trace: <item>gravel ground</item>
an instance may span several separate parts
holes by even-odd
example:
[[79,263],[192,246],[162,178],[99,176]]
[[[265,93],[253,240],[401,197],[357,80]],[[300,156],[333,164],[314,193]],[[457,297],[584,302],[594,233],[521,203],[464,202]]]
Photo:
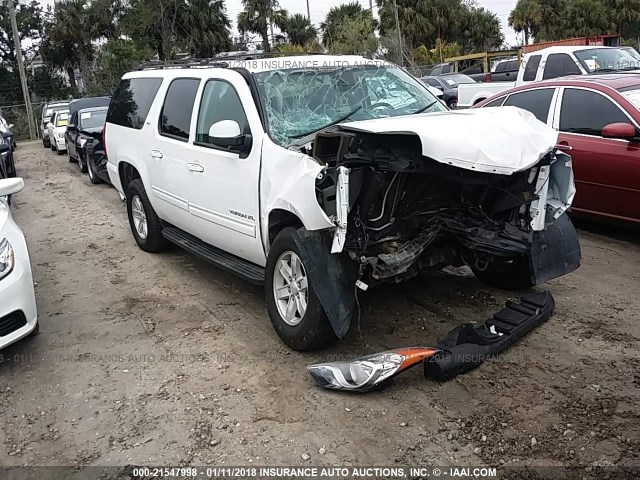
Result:
[[20,144],[16,154],[18,174],[25,178],[26,189],[14,197],[14,216],[26,234],[32,258],[40,320],[40,334],[3,349],[0,367],[0,465],[124,465],[128,464],[303,465],[572,465],[584,467],[603,465],[640,465],[640,244],[635,233],[590,226],[580,230],[584,264],[576,273],[548,283],[558,307],[550,320],[500,357],[448,383],[426,382],[419,367],[402,375],[385,391],[362,395],[348,395],[318,390],[304,369],[308,364],[338,356],[370,353],[394,347],[432,344],[458,323],[487,318],[511,296],[484,286],[472,278],[444,275],[361,294],[362,314],[360,329],[352,328],[349,337],[330,350],[308,354],[289,351],[273,332],[260,290],[177,249],[161,254],[146,254],[135,245],[118,192],[106,185],[92,186],[76,165],[33,142]]

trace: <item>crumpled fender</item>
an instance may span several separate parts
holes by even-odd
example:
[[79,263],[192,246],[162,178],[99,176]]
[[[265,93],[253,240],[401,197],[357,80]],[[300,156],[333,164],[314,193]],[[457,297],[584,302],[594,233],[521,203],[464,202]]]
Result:
[[325,312],[337,337],[342,338],[346,335],[349,329],[355,305],[355,286],[358,276],[358,265],[346,253],[336,254],[331,254],[331,240],[333,232],[329,230],[319,231],[308,231],[300,228],[294,235],[294,239],[306,268],[311,285]]
[[306,154],[283,148],[266,137],[263,143],[262,166],[260,185],[261,225],[265,251],[269,248],[268,242],[269,214],[274,210],[279,209],[287,211],[297,216],[307,230],[312,231],[335,227],[334,223],[330,220],[320,206],[315,196],[316,177],[325,169]]

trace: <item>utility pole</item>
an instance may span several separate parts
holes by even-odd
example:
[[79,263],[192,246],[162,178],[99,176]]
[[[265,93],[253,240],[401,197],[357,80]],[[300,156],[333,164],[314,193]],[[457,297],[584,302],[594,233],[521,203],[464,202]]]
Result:
[[398,46],[400,57],[400,66],[404,66],[404,57],[402,39],[401,29],[400,27],[398,9],[396,0],[393,0],[394,12],[396,24],[398,40]]
[[309,0],[307,0],[306,3],[307,4],[307,8],[308,20],[311,21],[310,10],[310,5]]
[[16,51],[16,56],[23,94],[25,102],[28,121],[30,139],[32,140],[36,138],[35,133],[36,133],[31,102],[23,60],[21,48],[21,43],[18,30],[14,5],[13,0],[7,0],[12,29],[13,39]]

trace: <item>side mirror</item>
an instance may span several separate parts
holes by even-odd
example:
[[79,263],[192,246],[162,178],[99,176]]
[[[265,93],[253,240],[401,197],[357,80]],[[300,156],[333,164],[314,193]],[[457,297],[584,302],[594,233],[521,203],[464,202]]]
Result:
[[636,129],[632,124],[628,123],[621,122],[619,123],[612,123],[605,126],[602,130],[602,137],[606,138],[631,140],[638,136],[637,135]]
[[242,133],[239,125],[236,121],[230,120],[222,120],[211,125],[208,135],[209,135],[209,142],[218,146],[225,147],[238,147],[243,145],[245,141],[245,137]]
[[6,144],[2,143],[4,144],[0,144],[0,154],[4,154],[9,152],[11,149],[10,145]]
[[0,179],[0,196],[6,196],[14,194],[20,192],[24,187],[24,183],[23,179],[18,177],[19,178]]

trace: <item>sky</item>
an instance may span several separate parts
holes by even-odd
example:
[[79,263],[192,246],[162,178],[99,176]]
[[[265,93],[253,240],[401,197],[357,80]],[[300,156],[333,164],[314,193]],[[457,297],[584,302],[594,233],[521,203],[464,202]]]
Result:
[[[507,24],[507,19],[510,12],[516,4],[516,0],[476,0],[478,5],[496,13],[500,20],[507,44],[514,45],[519,43],[515,33]],[[341,4],[348,3],[354,0],[309,0],[311,19],[315,25],[319,25],[324,19],[330,8]],[[285,9],[291,14],[298,13],[307,14],[307,0],[279,0],[281,7]],[[229,17],[233,20],[234,24],[238,14],[242,9],[242,4],[241,0],[225,0]],[[39,0],[42,5],[53,5],[54,0]],[[369,8],[369,0],[357,0],[364,6]],[[374,13],[377,17],[377,10],[375,7],[375,0],[371,0],[374,5]]]

